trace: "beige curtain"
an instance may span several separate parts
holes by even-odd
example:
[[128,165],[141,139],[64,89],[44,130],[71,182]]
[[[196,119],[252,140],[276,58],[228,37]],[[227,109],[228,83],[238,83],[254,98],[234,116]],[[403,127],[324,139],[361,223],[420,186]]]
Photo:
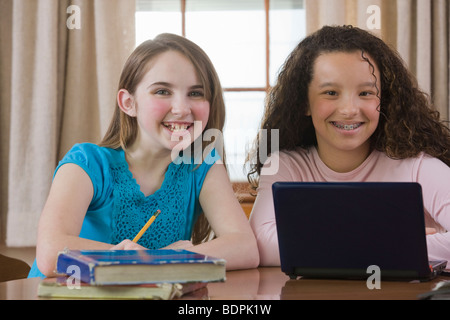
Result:
[[[305,0],[307,20],[307,29],[310,34],[324,25],[337,25],[350,24],[371,31],[398,50],[410,69],[418,79],[421,89],[430,94],[436,107],[445,121],[450,119],[450,11],[450,2],[446,0]],[[373,19],[381,20],[379,28],[374,23]],[[379,15],[375,10],[379,9]]]
[[88,141],[97,143],[106,130],[113,112],[118,80],[122,66],[134,47],[134,24],[135,2],[127,0],[0,0],[0,91],[1,113],[0,168],[1,198],[1,240],[9,246],[35,246],[38,219],[46,199],[55,167],[61,158],[74,143]]

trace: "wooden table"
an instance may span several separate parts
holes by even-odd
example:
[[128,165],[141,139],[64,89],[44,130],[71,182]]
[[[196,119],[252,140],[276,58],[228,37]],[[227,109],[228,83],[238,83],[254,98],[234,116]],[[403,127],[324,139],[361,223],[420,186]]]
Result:
[[[209,283],[206,289],[184,296],[183,300],[205,299],[210,300],[411,300],[418,299],[418,295],[432,290],[436,283],[441,280],[449,280],[449,277],[440,277],[428,282],[415,282],[381,281],[381,289],[367,289],[366,281],[352,280],[328,280],[306,279],[291,280],[277,267],[272,268],[261,268],[227,272],[227,280],[222,283]],[[39,299],[36,294],[40,278],[31,278],[0,283],[0,299],[25,300],[34,300]]]

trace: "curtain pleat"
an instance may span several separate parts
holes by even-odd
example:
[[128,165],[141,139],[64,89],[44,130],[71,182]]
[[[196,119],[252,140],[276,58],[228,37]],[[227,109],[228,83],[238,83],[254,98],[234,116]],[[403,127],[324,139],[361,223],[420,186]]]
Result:
[[[134,47],[134,24],[135,2],[128,0],[0,0],[0,6],[3,20],[3,12],[10,12],[11,18],[0,22],[0,34],[2,42],[0,71],[2,132],[0,151],[2,160],[1,165],[2,204],[1,209],[2,220],[1,239],[9,246],[34,246],[36,240],[38,220],[48,194],[54,170],[58,162],[73,144],[80,142],[98,142],[105,131],[113,113],[118,80],[122,66]],[[70,28],[66,23],[71,17],[79,20],[79,28]],[[70,5],[75,5],[78,11],[67,11]],[[4,59],[11,62],[9,68],[3,63]]]
[[13,1],[12,20],[12,51],[9,155],[7,237],[7,244],[22,246],[30,245],[34,242],[39,211],[43,206],[51,180],[49,173],[55,167],[56,155],[58,119],[57,92],[57,62],[58,18],[58,6],[51,0],[39,1]]

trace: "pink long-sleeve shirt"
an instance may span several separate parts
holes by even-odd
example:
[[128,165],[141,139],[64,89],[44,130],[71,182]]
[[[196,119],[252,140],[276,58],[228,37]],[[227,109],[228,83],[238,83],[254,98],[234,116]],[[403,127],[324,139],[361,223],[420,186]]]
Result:
[[260,256],[260,265],[265,266],[280,266],[278,242],[271,186],[274,182],[281,181],[337,182],[351,181],[356,182],[416,182],[422,185],[426,227],[437,229],[437,234],[427,236],[428,255],[430,260],[450,260],[450,231],[450,167],[438,159],[422,154],[418,157],[401,160],[395,160],[388,157],[383,152],[373,151],[365,161],[353,171],[345,173],[337,173],[326,166],[321,160],[315,148],[285,152],[278,152],[271,155],[261,171],[258,193],[250,218],[250,223],[257,239]]

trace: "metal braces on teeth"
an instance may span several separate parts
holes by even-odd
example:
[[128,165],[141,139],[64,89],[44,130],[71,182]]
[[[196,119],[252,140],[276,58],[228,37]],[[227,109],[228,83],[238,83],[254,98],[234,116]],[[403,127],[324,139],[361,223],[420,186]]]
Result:
[[338,123],[333,123],[336,127],[341,129],[348,130],[352,130],[356,129],[360,127],[360,124],[345,125],[337,124]]

